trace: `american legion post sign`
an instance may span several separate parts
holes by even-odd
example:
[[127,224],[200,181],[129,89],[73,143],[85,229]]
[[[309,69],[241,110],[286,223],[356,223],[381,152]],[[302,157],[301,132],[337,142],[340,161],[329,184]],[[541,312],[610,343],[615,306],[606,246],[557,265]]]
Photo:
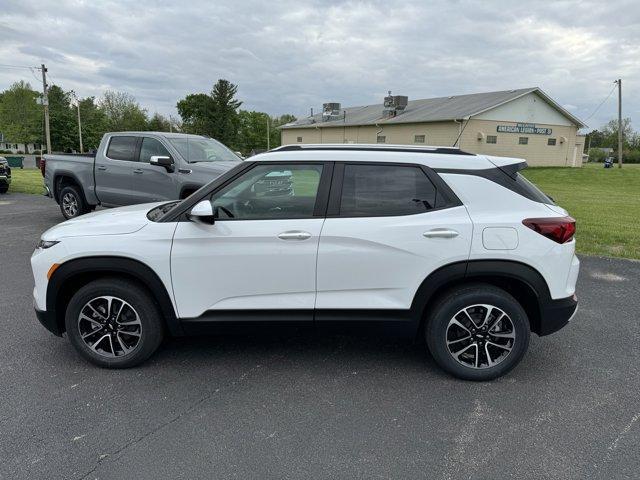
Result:
[[378,143],[433,146],[458,146],[463,150],[474,153],[523,158],[532,166],[581,166],[585,137],[577,132],[586,125],[536,86],[532,88],[412,100],[405,96],[389,94],[381,104],[367,105],[345,108],[335,102],[326,102],[320,112],[299,119],[281,127],[282,144],[345,143]]

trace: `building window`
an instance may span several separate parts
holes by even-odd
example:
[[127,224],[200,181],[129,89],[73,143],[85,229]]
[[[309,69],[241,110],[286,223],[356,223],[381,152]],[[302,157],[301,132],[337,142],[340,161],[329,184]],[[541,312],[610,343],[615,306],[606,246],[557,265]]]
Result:
[[519,144],[522,145],[527,145],[528,143],[528,137],[519,137]]
[[303,137],[302,136],[298,136],[297,138],[297,142],[300,143],[303,141]]
[[424,144],[426,140],[426,136],[424,135],[415,135],[414,138],[414,143],[420,144]]
[[380,135],[378,135],[377,138],[377,143],[386,143],[386,136]]
[[551,146],[555,146],[556,144],[556,138],[549,138],[547,144],[547,145]]
[[487,135],[486,139],[486,143],[489,144],[497,144],[497,136],[495,135]]

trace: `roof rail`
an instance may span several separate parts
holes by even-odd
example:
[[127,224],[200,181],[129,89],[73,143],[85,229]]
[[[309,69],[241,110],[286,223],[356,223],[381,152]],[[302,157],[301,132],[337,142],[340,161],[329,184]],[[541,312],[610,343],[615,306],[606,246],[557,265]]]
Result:
[[474,153],[463,151],[458,148],[450,147],[418,147],[398,145],[357,144],[308,144],[304,145],[286,145],[274,148],[270,151],[289,151],[312,150],[335,150],[374,151],[420,153],[426,153],[475,156]]

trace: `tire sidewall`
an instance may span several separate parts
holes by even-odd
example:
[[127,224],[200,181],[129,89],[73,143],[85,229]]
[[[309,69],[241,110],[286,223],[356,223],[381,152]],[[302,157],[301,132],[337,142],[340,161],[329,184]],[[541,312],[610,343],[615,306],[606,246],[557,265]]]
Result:
[[[135,366],[147,359],[160,345],[163,335],[163,324],[159,310],[149,293],[134,283],[116,279],[110,280],[97,280],[81,288],[72,298],[68,305],[65,316],[65,325],[68,337],[78,353],[87,360],[99,366],[111,368],[126,368]],[[126,355],[119,357],[104,357],[92,351],[81,338],[77,321],[81,310],[88,301],[101,296],[112,296],[120,298],[130,304],[139,315],[142,326],[142,336],[135,350]]]
[[[494,379],[507,373],[519,363],[527,351],[530,337],[530,326],[527,314],[519,303],[508,293],[498,288],[487,285],[486,287],[481,286],[454,291],[447,295],[437,304],[432,316],[428,320],[425,330],[426,339],[430,352],[439,366],[456,377],[467,380],[484,381]],[[467,367],[455,360],[448,350],[446,343],[446,335],[448,324],[455,314],[464,308],[479,304],[485,304],[492,305],[501,309],[509,316],[513,324],[516,335],[513,348],[508,357],[493,367],[478,369]]]

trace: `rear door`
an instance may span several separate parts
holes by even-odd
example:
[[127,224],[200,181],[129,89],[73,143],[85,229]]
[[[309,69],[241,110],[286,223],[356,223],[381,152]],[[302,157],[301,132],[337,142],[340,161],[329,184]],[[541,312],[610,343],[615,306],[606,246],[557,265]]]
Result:
[[150,160],[151,156],[166,156],[173,157],[168,150],[159,139],[145,136],[141,140],[139,150],[138,162],[133,171],[133,179],[134,195],[136,199],[136,203],[144,203],[175,199],[179,198],[177,175],[178,165],[174,165],[173,171],[169,171],[163,167],[151,165]]
[[139,203],[134,195],[133,172],[137,165],[137,148],[139,137],[132,135],[115,135],[110,138],[105,150],[96,156],[95,165],[95,182],[96,194],[100,202],[107,206],[121,206]]
[[347,163],[335,165],[328,213],[323,228],[319,244],[317,276],[316,320],[323,320],[322,310],[349,309],[363,309],[408,310],[418,288],[425,278],[436,269],[449,263],[468,260],[472,235],[472,223],[465,208],[433,171],[419,165],[376,163]]

